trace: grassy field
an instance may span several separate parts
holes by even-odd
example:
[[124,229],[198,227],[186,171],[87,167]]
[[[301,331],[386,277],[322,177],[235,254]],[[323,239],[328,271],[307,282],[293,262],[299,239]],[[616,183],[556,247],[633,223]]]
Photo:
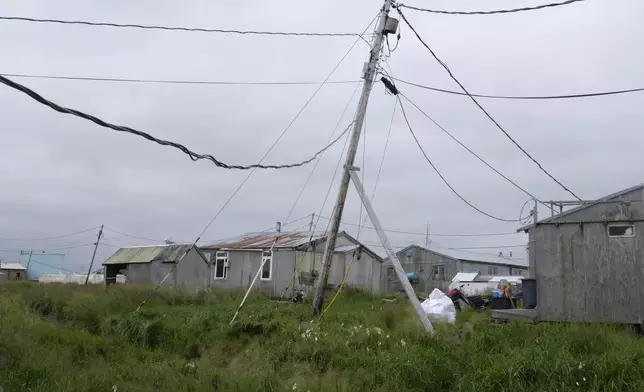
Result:
[[414,314],[404,300],[386,302],[381,298],[347,290],[323,318],[309,323],[310,305],[278,304],[264,297],[252,295],[235,325],[227,325],[242,294],[235,292],[211,292],[194,298],[162,290],[138,312],[132,312],[150,291],[146,287],[47,285],[8,282],[0,285],[0,383],[7,392],[22,391],[344,391],[644,391],[644,342],[626,327],[552,324],[530,325],[519,324],[491,325],[485,313],[461,312],[456,326],[440,327],[435,337],[429,337],[418,329]]

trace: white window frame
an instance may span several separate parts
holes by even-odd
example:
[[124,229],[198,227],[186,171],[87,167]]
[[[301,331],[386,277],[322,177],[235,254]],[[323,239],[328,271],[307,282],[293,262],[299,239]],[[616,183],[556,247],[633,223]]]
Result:
[[[635,228],[634,224],[626,223],[614,223],[612,224],[608,224],[607,229],[607,233],[608,237],[613,238],[630,238],[635,237]],[[627,235],[611,235],[610,232],[610,228],[612,227],[630,227],[631,229],[631,234]]]
[[[217,251],[215,254],[215,260],[213,264],[214,266],[214,280],[227,280],[227,273],[229,265],[229,252],[225,251]],[[217,276],[217,267],[220,262],[224,264],[222,270],[223,272],[223,276]]]
[[[263,251],[262,254],[262,262],[261,266],[262,266],[260,277],[260,280],[264,281],[268,281],[272,280],[273,260],[273,251],[268,250],[270,251]],[[264,267],[267,262],[269,263],[269,275],[266,279],[264,276]]]
[[[432,265],[432,279],[436,281],[445,281],[446,279],[446,272],[445,265],[443,264],[434,264],[436,265]],[[442,274],[442,278],[441,275],[441,268],[443,273]],[[433,272],[435,271],[436,273]]]

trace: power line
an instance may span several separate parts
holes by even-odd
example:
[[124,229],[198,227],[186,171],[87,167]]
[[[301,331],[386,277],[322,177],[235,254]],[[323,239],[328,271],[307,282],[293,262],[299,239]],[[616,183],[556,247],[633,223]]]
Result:
[[417,110],[427,118],[435,125],[455,141],[462,147],[484,164],[496,173],[518,189],[533,199],[537,199],[535,196],[517,184],[512,180],[495,168],[463,143],[438,123],[418,106],[406,96],[402,93],[398,93],[417,109]]
[[139,29],[149,29],[171,31],[197,32],[208,33],[222,33],[244,35],[262,35],[285,36],[331,37],[349,37],[356,36],[360,37],[363,35],[356,33],[344,33],[324,32],[320,33],[312,32],[294,32],[272,31],[241,30],[231,29],[205,28],[154,25],[126,24],[103,22],[78,21],[54,19],[43,19],[12,16],[0,16],[0,20],[55,24],[76,25],[99,27],[132,28]]
[[[312,177],[321,160],[322,156],[321,154],[317,159],[306,180],[300,192],[294,202],[290,210],[287,215],[287,220],[293,212],[302,196]],[[333,137],[352,101],[360,86],[358,83],[349,100],[343,110],[340,117],[337,122],[335,127],[333,131],[329,137],[329,141]]]
[[456,250],[461,250],[482,249],[491,249],[512,248],[525,248],[527,244],[521,244],[519,245],[511,245],[491,246],[485,246],[465,247],[451,247],[447,249]]
[[[336,64],[331,71],[310,97],[300,109],[260,160],[260,164],[265,159],[281,139],[312,101],[325,84],[332,76],[360,40],[362,35],[366,32],[376,19],[377,14],[369,23],[358,38],[352,44],[341,58]],[[221,214],[255,172],[256,168],[253,168],[250,172],[238,186],[228,199],[223,204],[215,215],[201,232],[195,241],[195,245],[203,235]]]
[[516,141],[483,107],[469,92],[457,78],[453,74],[447,65],[441,60],[438,57],[425,41],[421,37],[402,12],[397,8],[398,12],[407,25],[414,33],[418,39],[440,65],[446,70],[449,75],[470,98],[477,106],[496,126],[500,130],[504,133],[507,138],[529,158],[549,177],[569,193],[577,199],[581,201],[581,198],[578,196],[551,174]]
[[[511,232],[484,233],[432,233],[432,236],[439,237],[476,237],[495,236],[514,235],[518,234],[515,230]],[[426,236],[426,232],[419,232],[407,231],[391,229],[384,229],[385,232],[410,235]],[[340,222],[344,225],[353,226],[358,226],[358,224],[342,221]],[[375,230],[375,228],[371,226],[363,226],[363,228],[371,230]],[[321,215],[321,219],[330,220],[330,218]]]
[[84,233],[98,229],[99,225],[94,227],[90,228],[80,231],[61,235],[49,237],[35,238],[0,238],[0,240],[7,241],[21,242],[24,241],[41,241],[57,239],[76,235]]
[[458,193],[450,184],[441,173],[427,155],[415,134],[407,117],[402,101],[397,94],[398,101],[400,105],[403,116],[410,132],[421,152],[427,161],[434,170],[449,189],[460,199],[466,204],[473,209],[480,213],[493,219],[498,220],[504,222],[510,222],[514,223],[520,221],[516,219],[506,219],[495,216],[486,212],[475,206]]
[[72,109],[60,106],[48,100],[26,87],[10,80],[0,75],[0,82],[24,93],[40,103],[58,112],[65,114],[70,114],[91,121],[100,126],[120,132],[130,133],[161,145],[173,147],[180,150],[189,156],[191,160],[196,161],[204,159],[213,162],[217,167],[232,170],[270,169],[278,169],[293,168],[303,166],[311,162],[321,154],[332,146],[350,129],[352,124],[349,124],[343,133],[308,159],[297,163],[278,165],[264,165],[260,163],[244,166],[227,164],[218,160],[213,156],[209,154],[200,154],[192,151],[181,144],[174,142],[156,138],[150,134],[127,127],[111,124],[91,115]]
[[[591,97],[605,96],[622,94],[636,92],[640,92],[644,91],[644,88],[635,88],[631,89],[613,90],[608,91],[561,95],[529,96],[503,95],[496,95],[476,94],[472,93],[471,96],[481,98],[517,100],[543,100],[566,99],[586,98]],[[397,78],[392,78],[392,79],[402,83],[424,89],[455,95],[464,96],[468,96],[468,94],[462,92],[438,88],[420,84]]]
[[32,258],[29,262],[34,263],[46,266],[52,268],[67,272],[73,273],[75,274],[79,274],[80,272],[67,269],[63,268],[64,267],[56,266],[51,264],[36,260]]
[[[9,77],[43,79],[65,80],[86,81],[111,82],[126,83],[168,84],[205,85],[218,85],[222,86],[233,85],[261,85],[265,86],[274,85],[318,85],[322,82],[306,81],[225,81],[203,80],[152,79],[120,78],[97,77],[64,76],[50,75],[11,73],[0,73],[1,76]],[[336,81],[327,81],[326,84],[351,84],[358,83],[361,81],[340,80]]]
[[[93,242],[88,244],[83,244],[73,245],[62,247],[44,249],[40,249],[33,252],[44,252],[58,250],[72,249],[84,247],[89,246],[94,246]],[[0,252],[19,252],[25,250],[23,249],[0,249]]]
[[535,6],[510,9],[483,11],[454,11],[438,10],[422,8],[400,4],[395,7],[399,8],[405,8],[419,11],[439,14],[458,15],[482,15],[503,14],[537,10],[568,5],[574,3],[580,2],[585,0],[568,0],[558,3],[551,3]]

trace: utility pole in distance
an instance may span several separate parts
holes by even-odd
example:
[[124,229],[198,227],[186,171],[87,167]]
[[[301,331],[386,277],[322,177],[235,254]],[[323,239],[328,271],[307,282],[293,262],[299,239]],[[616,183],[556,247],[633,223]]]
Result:
[[85,283],[86,286],[88,283],[89,277],[91,273],[97,250],[100,240],[102,236],[104,225],[101,225],[97,238],[90,265],[87,275]]
[[327,235],[323,259],[323,265],[313,303],[313,316],[321,315],[324,298],[324,294],[333,257],[338,232],[350,181],[349,168],[353,166],[363,126],[370,93],[376,76],[378,63],[380,59],[388,14],[391,8],[392,0],[385,0],[380,15],[378,25],[375,31],[376,35],[371,48],[369,60],[365,65],[363,77],[364,81],[356,118],[353,126],[350,144],[347,153],[343,175],[333,215],[331,216],[330,229]]

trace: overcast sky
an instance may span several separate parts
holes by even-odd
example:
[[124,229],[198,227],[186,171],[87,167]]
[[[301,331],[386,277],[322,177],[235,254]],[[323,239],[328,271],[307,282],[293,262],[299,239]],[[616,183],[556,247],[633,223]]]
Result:
[[[2,86],[0,90],[0,237],[18,239],[55,236],[100,226],[151,239],[194,240],[248,173],[220,169],[206,161],[194,162],[177,150],[100,127],[87,121],[55,112],[15,90]],[[590,0],[581,3],[538,11],[492,16],[453,16],[404,11],[415,27],[469,90],[476,93],[528,95],[577,93],[644,86],[644,58],[642,54],[644,2],[636,0]],[[322,81],[352,44],[355,38],[248,36],[91,27],[0,21],[0,72],[95,77],[240,81]],[[257,162],[315,90],[317,86],[232,86],[136,84],[13,78],[57,103],[182,144],[228,163],[249,164]],[[643,92],[618,96],[556,101],[515,101],[480,99],[484,107],[550,172],[584,199],[593,199],[642,182]],[[179,1],[77,1],[1,1],[0,15],[231,29],[327,32],[361,32],[378,11],[381,1]],[[385,228],[424,233],[427,220],[433,233],[513,232],[520,225],[494,221],[472,210],[449,191],[423,158],[397,112],[374,204]],[[468,99],[400,85],[401,90],[463,142],[528,191],[545,200],[572,198],[525,157]],[[515,220],[528,197],[483,165],[408,105],[407,113],[424,147],[442,173],[464,197],[488,213]],[[209,240],[268,228],[285,219],[313,165],[298,169],[257,171],[203,237]],[[267,158],[266,163],[288,163],[306,159],[326,143],[357,85],[329,84],[321,91]],[[446,89],[459,89],[402,22],[402,40],[388,61],[396,77]],[[365,187],[372,192],[395,101],[378,83],[372,91],[366,128]],[[344,139],[324,155],[290,220],[319,212],[339,158]],[[18,249],[50,249],[92,243],[97,232],[93,231],[52,241],[0,241],[0,259],[18,260]],[[516,234],[496,237],[431,237],[441,247],[525,245],[528,236]],[[331,80],[359,80],[368,47],[361,41],[337,70]],[[150,242],[107,231],[96,262],[102,262],[120,246]],[[481,1],[416,1],[412,4],[440,9],[478,10]],[[65,250],[67,268],[83,270],[91,257],[91,246]],[[352,186],[343,220],[357,224],[361,205]],[[424,244],[425,236],[390,234],[393,245]],[[498,0],[484,2],[490,10],[542,2]],[[339,126],[347,127],[355,110],[357,95]],[[338,191],[334,185],[323,215],[329,216]],[[362,230],[361,240],[377,243],[374,231]],[[285,228],[297,228],[308,223],[304,219]],[[356,161],[362,166],[362,144]],[[523,253],[521,248],[499,250]]]

